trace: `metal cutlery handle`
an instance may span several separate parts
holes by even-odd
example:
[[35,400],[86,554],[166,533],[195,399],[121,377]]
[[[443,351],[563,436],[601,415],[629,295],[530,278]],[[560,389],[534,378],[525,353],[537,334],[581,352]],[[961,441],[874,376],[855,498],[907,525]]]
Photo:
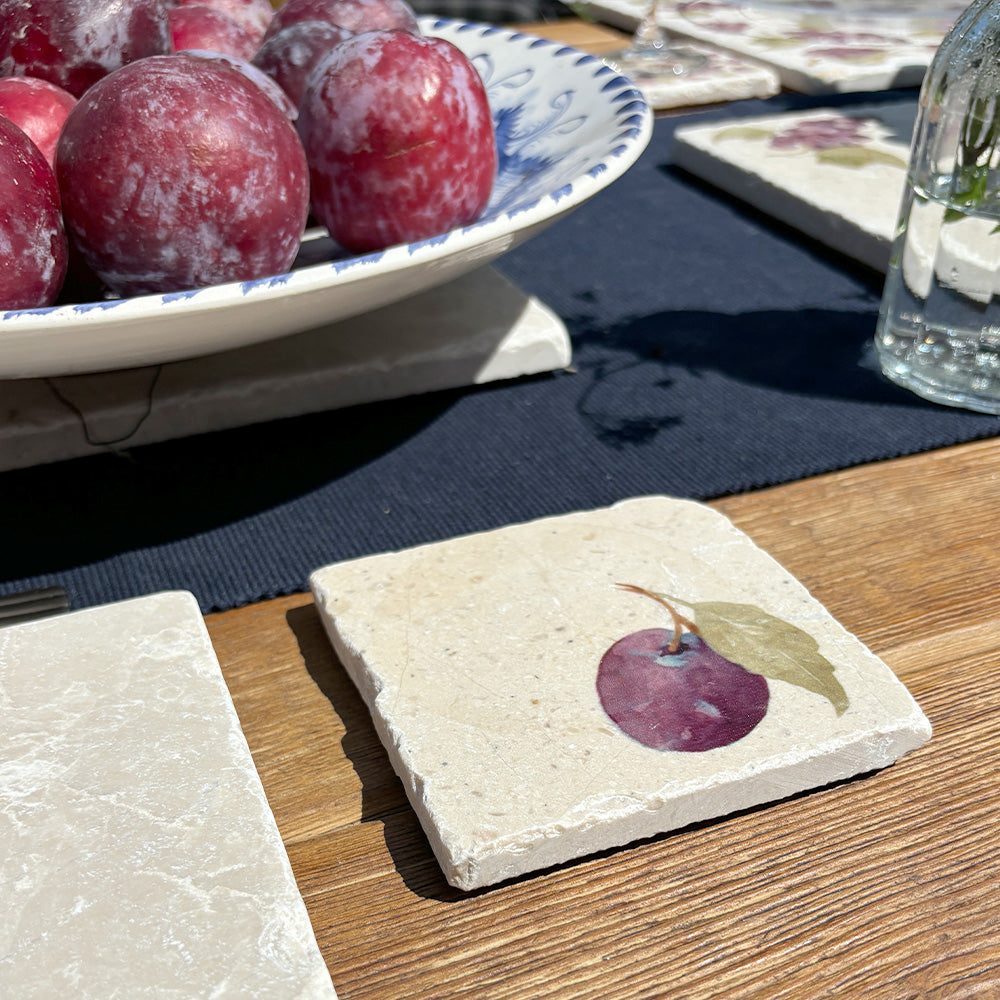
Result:
[[0,595],[0,626],[10,625],[59,613],[68,610],[70,605],[67,593],[62,587],[52,586],[6,595]]

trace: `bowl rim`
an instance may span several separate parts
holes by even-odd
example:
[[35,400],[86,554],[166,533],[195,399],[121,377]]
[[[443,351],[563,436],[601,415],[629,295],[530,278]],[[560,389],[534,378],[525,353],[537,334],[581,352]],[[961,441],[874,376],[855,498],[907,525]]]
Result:
[[617,88],[620,122],[617,134],[608,138],[609,152],[597,163],[556,190],[544,193],[525,205],[487,216],[474,222],[416,242],[395,245],[380,251],[303,265],[280,274],[243,281],[235,281],[171,292],[148,293],[129,297],[66,303],[20,310],[0,310],[0,332],[42,330],[56,322],[113,324],[131,322],[145,316],[175,314],[180,317],[240,302],[257,302],[331,288],[340,274],[372,268],[372,275],[389,275],[442,258],[441,247],[446,245],[448,258],[557,218],[584,202],[625,173],[645,148],[652,134],[653,113],[636,87],[598,57],[568,45],[510,28],[449,17],[420,17],[421,30],[434,36],[443,31],[460,34],[476,33],[481,37],[494,36],[532,48],[553,48],[555,56],[573,58],[575,65],[594,65],[596,77],[608,77],[601,89],[608,92]]

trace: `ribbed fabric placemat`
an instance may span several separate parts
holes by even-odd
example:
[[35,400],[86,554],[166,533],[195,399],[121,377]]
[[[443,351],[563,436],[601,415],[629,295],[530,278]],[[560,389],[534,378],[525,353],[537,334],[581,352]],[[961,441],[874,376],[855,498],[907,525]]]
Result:
[[502,271],[565,318],[574,341],[574,371],[320,414],[0,475],[0,593],[55,582],[67,587],[76,608],[173,587],[192,590],[206,612],[305,588],[309,571],[330,562],[647,494],[710,498],[857,464],[993,435],[1000,431],[998,418],[932,405],[886,382],[874,366],[870,349],[882,280],[670,167],[670,143],[676,123],[831,103],[788,96],[658,121],[650,147],[629,173],[580,209],[499,262]]

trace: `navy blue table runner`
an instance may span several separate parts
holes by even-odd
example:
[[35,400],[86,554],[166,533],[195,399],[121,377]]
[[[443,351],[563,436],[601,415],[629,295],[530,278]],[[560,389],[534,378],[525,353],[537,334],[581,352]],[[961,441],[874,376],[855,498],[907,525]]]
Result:
[[[658,121],[650,147],[630,172],[583,207],[498,262],[500,271],[562,315],[574,341],[573,371],[318,414],[0,475],[0,594],[31,586],[62,584],[76,608],[170,588],[193,590],[205,612],[305,589],[310,570],[334,561],[654,493],[707,499],[859,464],[993,435],[1000,431],[998,418],[930,404],[888,383],[875,368],[870,346],[883,279],[670,166],[672,132],[678,123],[872,99],[871,95],[821,100],[787,95]],[[888,97],[913,101],[912,91]]]

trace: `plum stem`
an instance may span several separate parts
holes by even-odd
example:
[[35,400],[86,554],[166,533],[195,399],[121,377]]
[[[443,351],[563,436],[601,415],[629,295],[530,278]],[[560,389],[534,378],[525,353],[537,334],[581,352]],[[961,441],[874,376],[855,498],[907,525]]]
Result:
[[665,608],[671,615],[673,622],[673,637],[667,649],[670,654],[676,653],[679,647],[681,634],[685,629],[696,636],[700,634],[694,622],[678,613],[674,607],[662,595],[633,584],[615,583],[614,586],[625,591],[648,597]]

